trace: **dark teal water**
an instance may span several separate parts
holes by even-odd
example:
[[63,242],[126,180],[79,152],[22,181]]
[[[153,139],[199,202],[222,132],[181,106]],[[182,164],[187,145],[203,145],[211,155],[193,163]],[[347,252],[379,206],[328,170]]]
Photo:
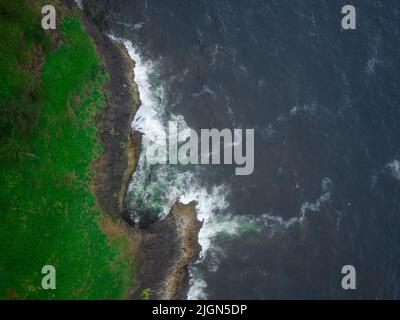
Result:
[[[229,185],[228,207],[220,215],[246,216],[260,228],[257,232],[247,231],[236,237],[219,235],[212,240],[216,250],[194,266],[195,273],[200,274],[205,284],[199,297],[245,299],[323,299],[400,298],[400,27],[400,2],[396,0],[351,1],[357,10],[357,30],[345,31],[341,28],[341,9],[348,1],[325,0],[235,1],[198,0],[194,1],[128,0],[113,2],[110,29],[115,35],[130,39],[145,58],[158,63],[158,78],[164,85],[167,111],[182,115],[191,128],[252,128],[256,130],[255,170],[252,176],[238,177],[233,175],[233,167],[209,167],[202,171],[201,178],[204,185]],[[357,269],[357,291],[344,291],[341,286],[341,268],[349,263]]]

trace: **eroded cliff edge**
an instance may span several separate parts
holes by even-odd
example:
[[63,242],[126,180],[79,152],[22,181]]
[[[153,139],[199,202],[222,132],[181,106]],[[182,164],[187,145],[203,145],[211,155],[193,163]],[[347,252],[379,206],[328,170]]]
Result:
[[98,174],[94,177],[95,192],[102,209],[108,213],[121,215],[124,211],[124,201],[130,178],[136,168],[139,156],[141,140],[140,134],[130,132],[131,123],[136,112],[140,105],[139,91],[134,80],[134,71],[135,63],[130,57],[124,45],[114,43],[106,36],[99,32],[87,18],[83,17],[83,22],[87,31],[93,40],[108,72],[110,78],[107,89],[111,94],[107,100],[108,107],[102,119],[102,128],[101,139],[104,146],[104,151],[101,157],[95,164],[95,170]]
[[141,133],[131,131],[131,123],[136,112],[140,106],[140,96],[134,74],[135,63],[124,46],[114,42],[100,31],[105,28],[104,18],[107,14],[105,6],[96,6],[98,2],[89,0],[84,2],[85,14],[82,19],[86,30],[93,40],[101,57],[110,77],[107,89],[111,94],[108,100],[108,107],[103,117],[98,119],[104,124],[101,137],[104,147],[103,155],[94,165],[96,175],[94,179],[94,190],[100,205],[106,213],[119,216],[123,222],[125,229],[130,233],[131,243],[140,260],[134,286],[131,291],[131,298],[137,299],[142,296],[143,291],[149,292],[149,299],[186,299],[189,282],[188,266],[197,258],[201,248],[198,242],[198,234],[202,224],[197,220],[196,205],[195,201],[187,205],[177,203],[172,207],[169,215],[146,230],[139,229],[131,223],[125,207],[125,199],[130,180],[137,166],[140,153],[141,139]]

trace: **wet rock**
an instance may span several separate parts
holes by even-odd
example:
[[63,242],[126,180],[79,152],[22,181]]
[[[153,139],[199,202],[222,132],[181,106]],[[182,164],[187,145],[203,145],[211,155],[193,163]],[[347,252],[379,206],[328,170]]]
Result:
[[150,289],[151,295],[151,299],[169,300],[174,299],[186,299],[189,281],[188,266],[197,259],[201,248],[198,242],[198,234],[201,227],[202,223],[197,220],[196,205],[196,201],[186,205],[178,202],[172,208],[168,216],[163,220],[156,223],[145,232],[142,237],[141,249],[143,253],[143,258],[138,277],[140,283],[135,293],[134,298],[138,298],[143,290]]

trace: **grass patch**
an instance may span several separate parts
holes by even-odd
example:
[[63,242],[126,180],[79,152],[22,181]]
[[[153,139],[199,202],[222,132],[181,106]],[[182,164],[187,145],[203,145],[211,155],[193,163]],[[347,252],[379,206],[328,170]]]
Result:
[[[79,19],[65,17],[61,24],[64,41],[55,52],[51,50],[51,42],[40,27],[40,11],[35,11],[24,1],[8,1],[0,0],[0,28],[5,34],[0,43],[0,111],[7,116],[0,121],[1,136],[0,163],[0,292],[0,298],[33,299],[114,299],[125,298],[132,283],[134,266],[129,256],[128,239],[125,235],[111,241],[101,230],[102,213],[98,208],[91,189],[92,172],[90,164],[101,155],[102,147],[98,136],[100,128],[94,116],[106,108],[106,93],[104,87],[108,76],[89,37],[84,31]],[[57,269],[57,289],[45,291],[41,287],[41,268],[48,263]],[[34,69],[42,56],[44,65],[39,69]]]

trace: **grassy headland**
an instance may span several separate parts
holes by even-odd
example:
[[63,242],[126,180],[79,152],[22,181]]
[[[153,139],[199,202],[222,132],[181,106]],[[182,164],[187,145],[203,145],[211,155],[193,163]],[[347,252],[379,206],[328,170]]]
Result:
[[[124,231],[117,219],[106,218],[97,203],[92,186],[94,172],[92,164],[99,158],[103,150],[99,135],[101,128],[101,115],[106,108],[108,75],[90,37],[86,34],[78,17],[65,11],[58,16],[59,26],[56,34],[41,29],[40,6],[25,0],[0,1],[0,168],[0,299],[113,299],[126,298],[133,283],[134,271],[129,235]],[[41,268],[49,263],[57,269],[57,290],[43,290],[41,286]]]

